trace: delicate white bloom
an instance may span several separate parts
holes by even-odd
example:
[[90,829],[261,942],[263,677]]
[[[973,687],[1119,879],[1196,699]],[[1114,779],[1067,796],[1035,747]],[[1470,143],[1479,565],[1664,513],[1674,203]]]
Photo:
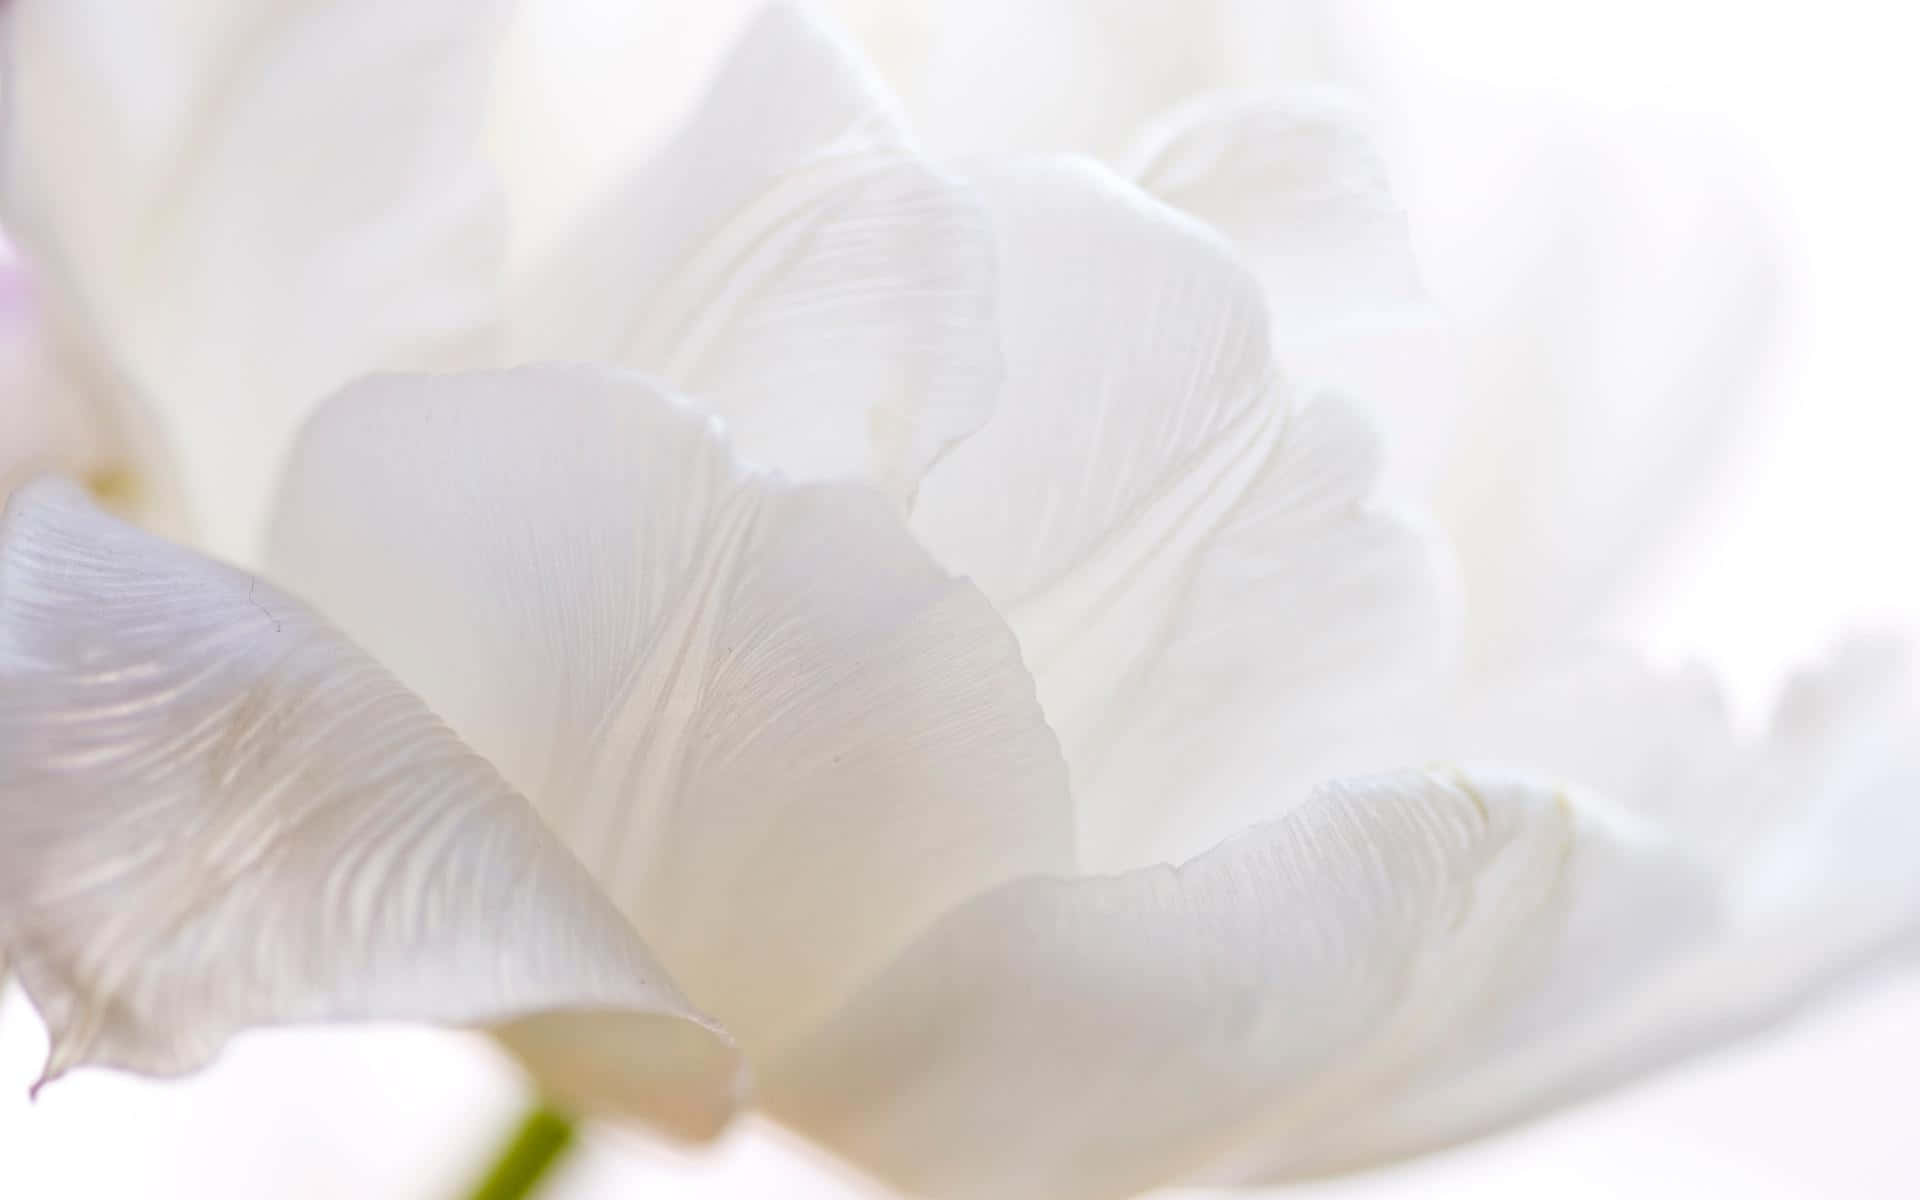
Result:
[[[992,403],[991,246],[977,203],[919,158],[863,69],[826,44],[784,62],[768,56],[804,30],[749,35],[728,67],[741,80],[721,87],[678,139],[521,279],[507,277],[504,188],[484,157],[489,73],[499,41],[498,5],[411,4],[402,17],[365,3],[291,6],[271,20],[161,6],[124,19],[116,3],[11,5],[4,217],[45,282],[94,319],[73,337],[171,421],[195,531],[215,551],[251,562],[269,491],[292,431],[320,397],[369,369],[470,367],[553,357],[634,365],[692,389],[735,426],[743,451],[807,478],[870,474],[901,491],[944,446],[978,426]],[[731,97],[750,83],[750,98],[793,91],[808,103],[772,109]],[[821,404],[845,406],[850,420],[813,420]],[[142,48],[125,66],[115,56],[123,37]],[[352,66],[353,88],[333,85],[342,64]]]
[[[271,480],[280,488],[259,575],[142,534],[55,480],[14,496],[0,541],[0,941],[55,1034],[51,1074],[84,1062],[183,1071],[244,1026],[393,1017],[492,1028],[554,1094],[586,1111],[708,1135],[743,1096],[897,1185],[938,1196],[1111,1197],[1175,1181],[1243,1183],[1342,1170],[1473,1136],[1765,1019],[1912,931],[1920,897],[1885,822],[1914,822],[1914,713],[1873,650],[1807,682],[1763,741],[1742,743],[1689,684],[1557,651],[1512,678],[1461,671],[1458,587],[1441,541],[1381,500],[1379,437],[1354,404],[1320,389],[1354,335],[1404,317],[1417,273],[1383,171],[1343,101],[1205,101],[1159,115],[1118,172],[1087,159],[1035,156],[930,163],[869,71],[836,40],[785,6],[752,19],[678,132],[515,269],[480,129],[494,28],[459,6],[302,5],[227,26],[156,24],[138,75],[110,69],[93,4],[7,8],[14,59],[4,195],[33,265],[90,317],[86,345],[179,424],[184,473],[216,549],[242,546]],[[370,367],[557,357],[599,365],[374,377],[315,400]],[[1203,55],[1141,92],[1140,123],[1209,80]]]
[[[1339,337],[1290,349],[1288,368],[1346,389],[1393,426],[1393,473],[1429,504],[1460,558],[1469,592],[1467,650],[1478,668],[1511,667],[1581,633],[1605,632],[1611,612],[1654,567],[1744,424],[1762,409],[1781,331],[1783,257],[1760,179],[1723,146],[1645,121],[1544,136],[1528,107],[1405,71],[1366,31],[1369,6],[1313,0],[1060,0],[1042,5],[961,0],[837,1],[937,147],[1095,152],[1159,198],[1206,221],[1237,243],[1283,321],[1300,304],[1324,314],[1329,297],[1355,281],[1378,288],[1408,264],[1404,254],[1330,256],[1326,248],[1364,233],[1383,249],[1403,214],[1360,202],[1391,172],[1417,250],[1425,303],[1373,308]],[[1358,132],[1374,125],[1387,153]]]
[[[784,485],[738,466],[703,421],[639,383],[544,367],[502,376],[368,383],[328,406],[299,444],[281,525],[283,556],[315,572],[348,571],[386,594],[376,618],[337,585],[308,589],[376,649],[395,628],[409,641],[382,664],[419,689],[488,763],[476,759],[382,668],[277,587],[117,526],[64,484],[32,485],[12,501],[0,574],[10,700],[0,730],[9,823],[5,940],[55,1035],[53,1071],[85,1060],[163,1071],[195,1066],[237,1025],[385,1016],[497,1024],[561,1096],[703,1132],[726,1113],[732,1079],[723,1052],[621,1045],[620,1011],[689,1013],[639,949],[633,929],[675,949],[672,967],[756,1036],[830,1000],[840,980],[949,902],[1005,877],[1067,864],[1069,831],[1058,759],[1006,632],[976,592],[933,569],[875,494]],[[594,889],[529,817],[517,788],[600,881]],[[147,897],[138,921],[108,920],[133,894]],[[530,1012],[571,1012],[587,1019],[525,1021]]]
[[497,24],[493,4],[286,4],[259,13],[180,3],[136,7],[95,0],[9,5],[1,16],[7,56],[5,172],[0,172],[0,218],[22,251],[75,349],[158,411],[177,461],[190,526],[207,544],[230,557],[246,557],[289,435],[314,402],[347,380],[376,367],[457,365],[488,347],[502,243],[497,200],[478,154],[487,63]]

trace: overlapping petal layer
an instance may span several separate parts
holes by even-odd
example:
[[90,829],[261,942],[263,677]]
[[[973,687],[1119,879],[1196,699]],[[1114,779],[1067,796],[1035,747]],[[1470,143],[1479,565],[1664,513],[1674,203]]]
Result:
[[1109,877],[1017,882],[957,910],[890,967],[816,1038],[769,1069],[765,1095],[775,1114],[914,1190],[945,1197],[1115,1197],[1179,1179],[1237,1177],[1312,1155],[1324,1128],[1372,1107],[1452,1047],[1462,1026],[1527,999],[1542,1007],[1574,990],[1545,991],[1540,967],[1556,958],[1586,967],[1587,952],[1607,944],[1606,922],[1577,917],[1576,883],[1618,895],[1620,885],[1659,884],[1630,894],[1645,905],[1690,896],[1688,866],[1616,813],[1523,780],[1432,771],[1329,786],[1284,819],[1246,832],[1179,868],[1155,867]]
[[1527,1006],[1488,1010],[1458,1030],[1453,1050],[1372,1109],[1331,1128],[1286,1174],[1349,1169],[1436,1148],[1571,1102],[1780,1019],[1833,983],[1884,961],[1887,953],[1920,938],[1920,887],[1910,866],[1920,785],[1920,724],[1895,653],[1883,643],[1860,643],[1796,684],[1764,739],[1737,737],[1710,686],[1696,673],[1653,673],[1623,654],[1594,650],[1449,699],[1444,710],[1410,711],[1360,762],[1446,754],[1528,767],[1605,790],[1687,856],[1712,900],[1706,909],[1649,881],[1615,873],[1573,885],[1590,932],[1551,967],[1555,988]]
[[1458,548],[1469,590],[1469,648],[1478,662],[1508,670],[1583,635],[1611,633],[1619,608],[1660,568],[1745,430],[1759,424],[1786,338],[1788,263],[1762,178],[1721,146],[1671,130],[1634,126],[1556,140],[1495,129],[1478,144],[1465,136],[1491,115],[1437,98],[1404,169],[1429,182],[1411,209],[1428,284],[1453,318],[1454,361],[1436,355],[1385,357],[1392,369],[1373,376],[1398,428],[1430,425],[1447,443],[1428,458],[1432,507]]
[[[1234,830],[1208,820],[1232,803],[1238,774],[1221,770],[1242,753],[1280,763],[1438,666],[1451,642],[1451,590],[1441,557],[1419,529],[1372,502],[1378,454],[1371,430],[1337,399],[1296,403],[1272,353],[1268,317],[1255,281],[1217,238],[1091,163],[1034,158],[983,170],[977,177],[999,231],[1008,382],[994,419],[935,469],[921,488],[913,527],[945,564],[974,578],[1012,622],[1073,772],[1087,861],[1103,869],[1191,855]],[[1167,844],[1178,795],[1180,844]],[[1272,781],[1261,781],[1264,801],[1276,803]]]
[[987,419],[998,371],[991,307],[993,250],[984,212],[965,187],[921,158],[886,93],[861,60],[796,8],[776,3],[757,16],[729,53],[703,101],[666,147],[623,182],[540,263],[516,296],[515,357],[618,363],[667,377],[725,420],[742,455],[803,480],[870,478],[904,498],[939,453]]
[[947,152],[1038,151],[1120,156],[1145,124],[1198,93],[1224,87],[1257,88],[1319,82],[1331,75],[1339,56],[1338,7],[1313,0],[1133,0],[1123,5],[1082,0],[1037,5],[1016,0],[833,0],[831,7],[846,19],[914,112],[932,144]]
[[952,904],[1016,875],[1071,867],[1071,818],[1058,749],[1040,714],[1012,636],[979,592],[935,567],[879,492],[851,485],[793,485],[738,463],[707,418],[637,379],[581,368],[544,367],[430,380],[374,380],[331,402],[301,439],[273,539],[275,568],[415,689],[538,806],[627,912],[689,993],[758,1054],[822,1017],[860,978]]
[[[53,1037],[48,1077],[86,1063],[168,1074],[204,1065],[227,1038],[247,1027],[333,1021],[412,1020],[495,1028],[524,1051],[549,1090],[574,1104],[647,1118],[690,1135],[710,1134],[733,1108],[738,1064],[729,1039],[687,1005],[622,917],[518,795],[380,667],[291,596],[261,580],[151,537],[99,511],[72,484],[46,480],[14,496],[0,537],[0,938]],[[587,1021],[602,1040],[591,1061],[552,1043],[567,1020]]]
[[70,386],[45,339],[41,312],[24,270],[0,241],[0,499],[41,473],[63,470],[84,478],[110,463],[109,437],[89,398]]
[[1182,104],[1147,126],[1122,163],[1122,170],[1150,194],[1205,223],[1231,240],[1259,281],[1274,321],[1276,341],[1287,348],[1357,327],[1407,319],[1420,305],[1422,295],[1405,215],[1389,186],[1388,169],[1355,103],[1331,90],[1274,95],[1205,94]]
[[9,102],[0,147],[0,212],[94,365],[90,374],[124,382],[158,407],[174,437],[195,529],[219,552],[248,555],[287,439],[309,407],[333,387],[370,368],[445,365],[486,353],[505,226],[480,147],[500,5],[443,0],[395,6],[363,2],[212,5],[186,0],[130,7],[101,0],[24,0],[0,10]]
[[[71,310],[59,311],[59,301],[0,237],[0,500],[41,474],[58,473],[86,482],[96,496],[116,511],[167,533],[180,532],[185,524],[168,438],[148,404],[92,350]],[[7,119],[0,110],[0,128]]]

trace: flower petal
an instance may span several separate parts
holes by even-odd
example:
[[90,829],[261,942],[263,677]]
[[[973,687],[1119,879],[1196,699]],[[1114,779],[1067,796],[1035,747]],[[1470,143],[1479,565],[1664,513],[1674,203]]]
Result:
[[1707,969],[1740,982],[1746,995],[1732,1010],[1713,1013],[1713,1038],[1782,1016],[1832,984],[1920,946],[1920,873],[1913,870],[1913,847],[1920,842],[1920,703],[1908,645],[1882,637],[1861,637],[1842,645],[1820,666],[1800,673],[1787,687],[1747,777],[1751,799],[1724,806],[1716,813],[1723,825],[1760,827],[1744,836],[1721,839],[1741,852],[1728,873],[1739,929],[1726,960]]
[[[994,419],[928,475],[914,510],[914,528],[947,566],[976,580],[1014,626],[1074,775],[1084,851],[1099,870],[1193,854],[1244,825],[1213,820],[1236,800],[1214,768],[1242,750],[1278,761],[1440,661],[1451,631],[1447,577],[1424,535],[1370,502],[1378,455],[1373,434],[1342,404],[1327,399],[1296,407],[1274,361],[1260,288],[1216,238],[1098,167],[1069,160],[1027,160],[984,171],[977,180],[999,224],[1008,382]],[[1184,798],[1178,815],[1163,800],[1176,791]]]
[[[1456,761],[1538,772],[1601,793],[1664,829],[1716,864],[1736,862],[1770,819],[1762,812],[1764,798],[1748,787],[1752,752],[1736,735],[1716,681],[1704,669],[1656,670],[1623,648],[1592,643],[1540,658],[1517,671],[1451,681],[1415,698],[1388,718],[1350,729],[1325,744],[1311,769],[1334,774],[1368,773],[1411,762]],[[1729,796],[1738,796],[1742,820],[1729,820]]]
[[86,482],[95,495],[121,514],[162,532],[177,533],[185,526],[168,443],[148,405],[93,352],[95,342],[55,310],[54,303],[0,244],[0,431],[0,500],[41,474],[58,473]]
[[1528,979],[1537,950],[1565,921],[1567,884],[1592,840],[1613,854],[1612,828],[1563,795],[1519,781],[1436,771],[1330,785],[1283,820],[1249,831],[1179,868],[1156,867],[1102,879],[1018,881],[957,910],[886,970],[814,1039],[766,1071],[765,1096],[775,1115],[915,1192],[941,1197],[1111,1197],[1209,1173],[1243,1154],[1265,1163],[1310,1151],[1322,1125],[1367,1105],[1449,1044],[1457,1024]]
[[1434,295],[1455,316],[1464,351],[1448,376],[1422,361],[1394,399],[1399,408],[1446,412],[1452,453],[1434,458],[1433,507],[1458,548],[1470,597],[1469,649],[1481,663],[1507,669],[1576,634],[1603,632],[1634,586],[1647,584],[1730,455],[1739,431],[1764,410],[1782,338],[1787,292],[1781,237],[1752,172],[1703,139],[1635,126],[1606,137],[1517,146],[1509,136],[1496,153],[1462,163],[1463,140],[1440,126],[1410,169],[1431,181],[1415,211],[1417,241]]
[[1312,1156],[1287,1166],[1289,1174],[1338,1171],[1422,1152],[1536,1116],[1771,1023],[1920,938],[1920,894],[1910,852],[1920,833],[1920,724],[1883,647],[1861,645],[1792,689],[1770,737],[1755,745],[1735,738],[1715,698],[1694,675],[1657,676],[1624,657],[1595,654],[1515,684],[1424,739],[1608,786],[1683,855],[1691,871],[1575,881],[1576,920],[1529,1000],[1486,1010],[1479,1021],[1459,1028],[1454,1055],[1434,1062],[1403,1090],[1319,1138]]
[[1130,0],[1125,5],[1077,0],[1036,5],[1018,0],[925,0],[905,4],[883,0],[834,0],[833,9],[847,19],[910,103],[931,144],[949,153],[1016,151],[1075,152],[1118,157],[1147,122],[1191,96],[1222,87],[1297,85],[1331,78],[1341,58],[1340,6],[1323,3],[1247,3],[1242,0]]
[[698,4],[609,4],[602,0],[546,0],[513,6],[501,52],[490,143],[501,172],[512,217],[511,258],[522,266],[546,251],[647,152],[660,146],[692,109],[724,54],[765,0],[719,0]]
[[743,455],[800,479],[871,478],[905,497],[935,456],[986,420],[998,374],[992,319],[992,242],[980,206],[962,185],[932,169],[915,151],[889,98],[858,59],[797,9],[777,3],[761,13],[734,47],[697,111],[663,151],[642,166],[536,270],[517,299],[516,357],[621,363],[668,377],[725,419]]
[[[52,1033],[48,1078],[84,1063],[166,1074],[203,1066],[229,1037],[247,1027],[328,1021],[409,1020],[492,1027],[529,1050],[542,1082],[568,1101],[649,1117],[688,1134],[712,1133],[733,1104],[737,1065],[729,1040],[688,1007],[622,918],[516,794],[385,672],[293,598],[262,581],[146,535],[97,510],[72,485],[48,480],[21,490],[8,507],[0,549],[0,940]],[[630,1068],[620,1075],[551,1042],[570,1016],[605,1036],[598,1055]]]
[[1014,875],[1069,867],[1071,824],[1062,766],[1010,634],[978,591],[936,569],[879,492],[849,485],[791,485],[737,464],[708,420],[638,380],[584,369],[546,367],[460,377],[372,380],[330,402],[306,433],[295,456],[276,532],[274,559],[320,608],[369,646],[529,797],[614,895],[679,981],[756,1054],[825,1013],[855,981],[953,903]]
[[0,432],[0,500],[39,474],[58,471],[84,478],[104,468],[111,458],[110,439],[87,394],[71,386],[52,351],[39,304],[22,269],[0,242]]
[[1386,168],[1358,110],[1333,92],[1305,92],[1282,96],[1207,95],[1189,102],[1160,118],[1137,142],[1123,170],[1143,188],[1170,205],[1200,219],[1232,240],[1261,282],[1280,342],[1290,344],[1357,325],[1404,318],[1417,308],[1422,295],[1404,213],[1390,191]]
[[483,352],[505,226],[480,148],[498,4],[443,0],[394,6],[365,1],[260,5],[177,0],[129,9],[107,0],[22,0],[0,9],[9,99],[0,190],[9,232],[82,326],[112,338],[93,347],[176,427],[191,516],[211,545],[230,556],[249,553],[284,444],[310,404],[344,380],[374,367],[438,366]]

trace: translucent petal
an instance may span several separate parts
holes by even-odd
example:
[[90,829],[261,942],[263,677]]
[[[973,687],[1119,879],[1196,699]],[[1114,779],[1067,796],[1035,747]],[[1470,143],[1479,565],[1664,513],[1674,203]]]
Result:
[[1223,87],[1296,86],[1328,79],[1340,62],[1339,7],[1319,0],[1132,0],[1122,5],[1081,0],[1035,5],[1014,0],[835,0],[831,7],[845,17],[913,108],[931,143],[948,152],[1065,151],[1119,157],[1146,123],[1189,97]]
[[1387,168],[1359,111],[1335,92],[1301,92],[1277,96],[1207,95],[1188,102],[1157,120],[1135,145],[1122,169],[1142,187],[1168,204],[1202,220],[1232,240],[1259,279],[1274,320],[1276,340],[1289,346],[1353,326],[1402,320],[1419,308],[1422,295],[1404,213],[1389,188]]
[[1013,624],[1073,773],[1085,852],[1100,870],[1193,854],[1243,825],[1219,823],[1239,773],[1215,773],[1241,751],[1280,761],[1434,668],[1447,655],[1453,623],[1448,574],[1424,533],[1372,502],[1378,454],[1373,433],[1337,400],[1294,405],[1274,357],[1258,284],[1218,238],[1090,163],[1035,158],[994,167],[977,176],[999,228],[1008,383],[993,420],[929,474],[914,510],[914,529],[946,565],[975,579]]
[[929,562],[880,493],[851,485],[793,485],[739,464],[707,419],[640,380],[584,369],[544,367],[481,375],[371,380],[329,403],[300,442],[275,530],[275,567],[423,696],[530,798],[620,903],[689,994],[757,1053],[818,1018],[860,977],[951,904],[1015,875],[1069,866],[1071,825],[1062,764],[1011,635],[980,594]]
[[1289,1173],[1339,1170],[1430,1150],[1531,1117],[1715,1047],[1786,1017],[1845,979],[1884,964],[1920,937],[1920,894],[1909,851],[1920,831],[1920,723],[1891,647],[1863,641],[1795,684],[1766,738],[1737,737],[1715,695],[1697,673],[1661,674],[1599,649],[1452,703],[1447,713],[1407,714],[1401,753],[1430,753],[1443,744],[1472,759],[1523,764],[1607,788],[1665,843],[1687,869],[1575,878],[1576,924],[1532,996],[1459,1031],[1454,1054],[1431,1065],[1398,1094],[1324,1134],[1309,1159],[1289,1165]]
[[1779,232],[1752,170],[1700,139],[1636,125],[1576,140],[1497,138],[1491,153],[1447,132],[1480,117],[1440,108],[1405,169],[1431,181],[1412,212],[1427,282],[1452,316],[1462,355],[1440,372],[1435,361],[1405,358],[1390,422],[1402,411],[1443,412],[1450,450],[1433,461],[1432,506],[1458,548],[1469,594],[1469,647],[1477,661],[1511,669],[1574,634],[1609,631],[1619,605],[1651,580],[1727,460],[1741,430],[1764,412],[1783,340],[1787,272]]
[[959,182],[936,171],[917,153],[886,93],[856,56],[794,7],[775,3],[754,19],[722,65],[704,100],[665,148],[638,168],[538,265],[516,299],[515,357],[620,363],[666,377],[725,419],[742,455],[801,479],[870,478],[905,497],[933,458],[987,418],[998,374],[992,319],[992,243],[980,205]]
[[96,351],[99,343],[50,309],[39,295],[27,294],[0,321],[0,415],[8,432],[0,441],[0,500],[43,474],[59,474],[80,482],[108,509],[155,532],[183,538],[190,530],[171,442],[152,407]]
[[60,472],[83,478],[108,468],[114,457],[110,430],[90,398],[73,384],[53,353],[41,307],[24,271],[0,241],[0,501],[14,489],[43,473]]
[[1370,1105],[1449,1046],[1460,1024],[1529,981],[1565,920],[1569,875],[1587,853],[1616,853],[1609,828],[1560,793],[1520,781],[1436,771],[1329,785],[1283,820],[1248,831],[1178,868],[1156,867],[1104,878],[1018,881],[958,909],[885,971],[815,1038],[767,1070],[765,1096],[775,1115],[916,1193],[940,1197],[1115,1197],[1212,1172],[1240,1157],[1267,1164],[1311,1151],[1324,1124]]
[[439,0],[403,5],[300,2],[264,5],[178,0],[129,8],[106,0],[24,0],[0,14],[8,90],[0,200],[9,232],[113,376],[155,404],[177,439],[191,520],[212,547],[231,557],[249,554],[285,443],[312,402],[348,378],[375,367],[441,366],[486,352],[505,225],[480,147],[500,5]]
[[[729,1039],[687,1005],[624,920],[518,795],[382,669],[295,599],[265,582],[141,533],[98,510],[68,483],[46,480],[15,494],[0,542],[0,940],[52,1033],[48,1078],[84,1063],[166,1074],[203,1066],[229,1037],[251,1026],[399,1019],[488,1027],[523,1049],[545,1086],[570,1103],[645,1117],[687,1134],[711,1134],[735,1103],[737,1063]],[[561,1035],[573,1022],[592,1028],[598,1039],[590,1056]]]

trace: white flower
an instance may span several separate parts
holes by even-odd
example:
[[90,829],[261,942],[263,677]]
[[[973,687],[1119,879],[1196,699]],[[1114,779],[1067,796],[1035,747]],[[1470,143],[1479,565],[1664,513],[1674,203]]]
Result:
[[1511,668],[1582,633],[1606,632],[1612,612],[1655,567],[1743,426],[1763,409],[1781,333],[1784,264],[1764,179],[1712,140],[1652,122],[1582,116],[1550,125],[1534,107],[1410,70],[1370,25],[1376,6],[1313,0],[1132,0],[1124,6],[1073,0],[1036,5],[995,0],[835,0],[938,149],[977,152],[1022,148],[1097,153],[1154,195],[1230,236],[1261,280],[1277,315],[1325,309],[1329,296],[1357,281],[1383,295],[1407,256],[1328,256],[1324,248],[1362,233],[1383,248],[1398,209],[1368,209],[1351,193],[1377,188],[1389,167],[1352,131],[1363,122],[1380,124],[1431,302],[1369,310],[1374,320],[1314,346],[1289,346],[1288,368],[1350,390],[1393,428],[1394,471],[1429,504],[1460,558],[1469,591],[1467,650],[1478,669]]
[[[628,364],[675,381],[734,423],[743,451],[761,457],[778,438],[780,462],[796,479],[868,474],[901,488],[952,440],[978,426],[992,404],[991,245],[977,203],[924,162],[858,70],[823,75],[819,52],[790,64],[752,61],[749,43],[733,68],[768,89],[808,94],[810,106],[770,125],[753,104],[718,102],[606,206],[524,279],[508,279],[503,191],[484,157],[487,83],[501,23],[471,4],[410,5],[403,18],[358,5],[294,6],[261,29],[220,10],[123,14],[108,4],[12,6],[5,216],[44,284],[93,319],[64,330],[166,415],[199,539],[224,555],[251,562],[272,482],[293,429],[321,396],[371,369],[473,367],[540,357]],[[123,64],[108,24],[143,48]]]
[[[244,1026],[387,1017],[491,1027],[567,1103],[702,1136],[727,1119],[745,1058],[756,1103],[899,1185],[939,1196],[1111,1196],[1175,1181],[1252,1182],[1358,1166],[1475,1134],[1761,1019],[1910,930],[1919,898],[1873,822],[1914,812],[1911,716],[1845,666],[1794,703],[1773,739],[1739,747],[1684,689],[1579,663],[1511,685],[1458,684],[1455,589],[1435,541],[1377,500],[1380,450],[1365,420],[1296,377],[1336,337],[1406,303],[1410,273],[1393,207],[1345,108],[1227,107],[1177,125],[1136,168],[1190,217],[1090,161],[1037,157],[930,166],[859,61],[786,7],[754,19],[678,135],[520,274],[506,272],[477,129],[489,31],[462,7],[291,6],[273,20],[214,27],[137,79],[86,65],[109,49],[81,5],[12,5],[5,34],[21,68],[9,117],[7,199],[33,263],[97,318],[91,344],[175,418],[201,521],[242,544],[287,429],[341,379],[390,362],[469,366],[556,355],[604,365],[369,379],[322,403],[287,451],[262,575],[245,574],[119,523],[60,481],[16,494],[0,537],[0,936],[55,1035],[51,1073],[88,1061],[157,1072],[193,1068]],[[1455,766],[1314,781],[1441,758],[1536,766],[1571,778]],[[1246,259],[1200,219],[1267,213]],[[1729,839],[1727,808],[1759,799],[1769,820]],[[125,185],[103,197],[84,185],[110,166]],[[207,441],[237,419],[258,437]]]

